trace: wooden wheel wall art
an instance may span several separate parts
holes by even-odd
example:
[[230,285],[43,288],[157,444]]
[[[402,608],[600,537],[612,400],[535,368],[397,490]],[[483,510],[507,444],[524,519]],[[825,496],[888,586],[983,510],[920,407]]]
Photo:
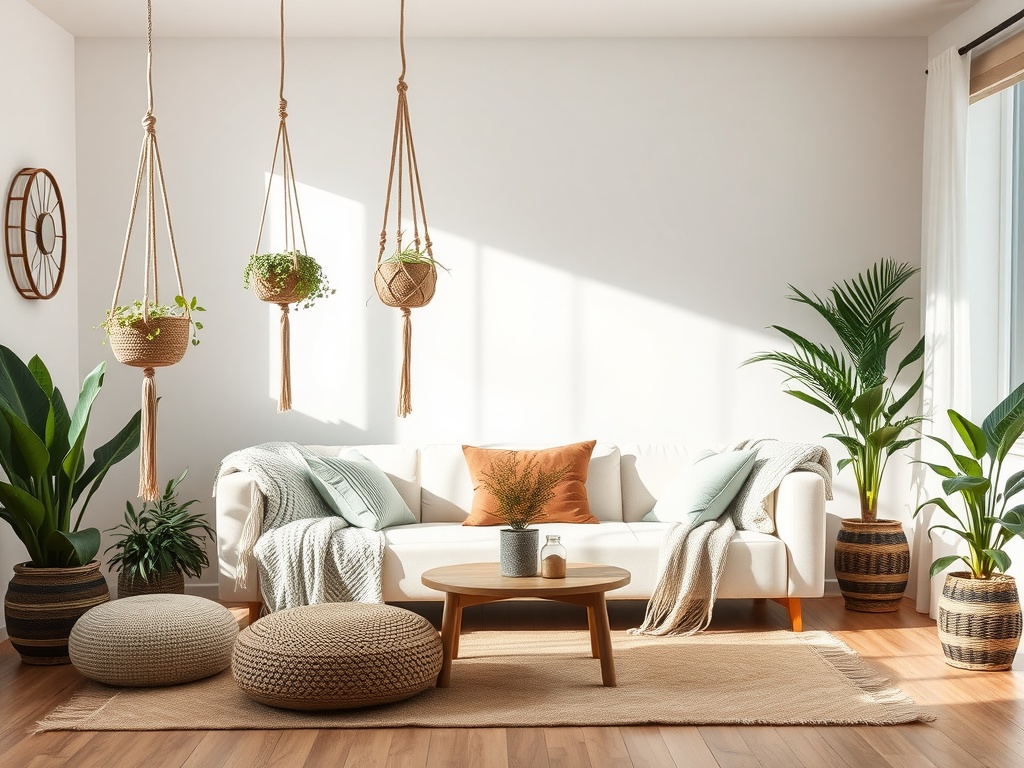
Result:
[[5,213],[5,244],[9,271],[20,295],[27,299],[48,299],[53,297],[60,288],[65,268],[67,251],[66,221],[62,198],[57,182],[48,170],[39,168],[24,168],[14,177],[8,192]]

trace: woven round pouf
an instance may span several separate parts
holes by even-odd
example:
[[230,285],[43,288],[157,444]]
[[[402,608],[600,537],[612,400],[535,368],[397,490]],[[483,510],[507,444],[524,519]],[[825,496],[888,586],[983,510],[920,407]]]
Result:
[[305,710],[356,708],[394,702],[410,697],[434,685],[442,663],[442,644],[438,633],[426,619],[405,609],[379,604],[351,603],[329,603],[284,610],[264,617],[241,632],[236,643],[232,660],[233,675],[241,690],[256,701],[276,707]]
[[83,615],[73,627],[69,640],[69,654],[73,665],[86,677],[112,686],[143,687],[179,684],[208,677],[227,668],[238,631],[237,622],[229,610],[216,602],[196,596],[159,594],[128,597],[97,606]]

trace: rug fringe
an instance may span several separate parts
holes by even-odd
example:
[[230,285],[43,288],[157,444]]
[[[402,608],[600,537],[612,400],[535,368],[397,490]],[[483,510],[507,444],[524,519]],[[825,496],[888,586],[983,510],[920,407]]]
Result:
[[83,725],[93,717],[101,712],[120,695],[121,690],[116,690],[112,695],[109,689],[86,689],[75,693],[66,703],[57,707],[43,719],[37,722],[31,733],[38,733],[56,730],[90,730]]
[[882,720],[870,724],[881,725],[916,721],[931,722],[937,719],[935,715],[920,709],[916,702],[882,675],[870,668],[849,645],[824,630],[810,632],[794,633],[794,637],[814,649],[823,659],[855,685],[866,693],[871,695],[877,703],[885,709],[890,719]]

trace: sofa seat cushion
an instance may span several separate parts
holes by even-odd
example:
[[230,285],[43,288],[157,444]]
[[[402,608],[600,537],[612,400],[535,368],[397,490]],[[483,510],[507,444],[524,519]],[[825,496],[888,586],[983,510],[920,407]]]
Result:
[[[730,543],[725,567],[718,593],[718,598],[750,598],[767,594],[784,595],[788,594],[788,553],[785,543],[774,535],[738,529]],[[648,552],[660,552],[660,545],[674,524],[658,522],[627,523],[642,549]],[[654,581],[647,587],[652,590]]]
[[[455,523],[425,523],[384,530],[385,544],[383,575],[383,599],[392,602],[444,599],[442,594],[423,585],[419,576],[428,569],[458,563],[498,561],[500,527],[465,527]],[[546,535],[559,535],[571,562],[589,562],[618,566],[631,571],[631,583],[625,587],[608,593],[608,599],[648,599],[656,583],[662,543],[673,523],[603,523],[597,525],[537,524],[541,545]],[[746,598],[770,594],[787,595],[788,563],[786,545],[775,536],[749,531],[737,531],[732,541],[719,594],[723,598]]]

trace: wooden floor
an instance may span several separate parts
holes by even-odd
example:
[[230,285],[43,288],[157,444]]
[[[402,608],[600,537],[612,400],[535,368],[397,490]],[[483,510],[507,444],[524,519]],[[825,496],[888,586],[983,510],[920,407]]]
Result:
[[[22,665],[8,642],[0,644],[0,767],[15,768],[118,766],[219,768],[223,766],[325,766],[469,766],[534,768],[572,766],[740,767],[751,768],[819,766],[919,768],[934,766],[955,768],[1024,766],[1024,652],[1012,672],[986,673],[956,670],[944,664],[933,621],[915,612],[907,600],[899,613],[871,615],[844,611],[840,597],[804,601],[804,628],[829,630],[847,642],[875,669],[893,679],[924,708],[938,716],[937,722],[885,727],[614,727],[588,728],[342,730],[30,733],[33,724],[74,692],[83,680],[72,667],[45,668]],[[520,603],[466,612],[463,631],[529,623],[532,628],[586,628],[585,616],[550,603]],[[762,601],[720,602],[711,631],[723,632],[787,628],[787,617],[780,606]],[[635,626],[642,612],[642,603],[612,604],[612,628]],[[441,611],[424,613],[437,622]]]

